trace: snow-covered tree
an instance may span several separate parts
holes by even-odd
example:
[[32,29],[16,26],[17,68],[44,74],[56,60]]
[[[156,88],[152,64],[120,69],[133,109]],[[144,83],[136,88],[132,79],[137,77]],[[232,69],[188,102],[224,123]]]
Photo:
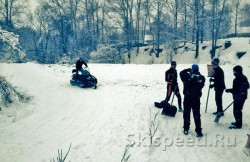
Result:
[[14,33],[3,30],[0,27],[0,62],[21,62],[23,58],[25,55],[21,50],[21,45],[20,47],[18,35],[15,35]]
[[27,95],[22,92],[21,92],[15,87],[6,80],[5,77],[0,75],[0,105],[3,105],[8,106],[17,101],[24,102],[28,102],[31,98],[31,97]]

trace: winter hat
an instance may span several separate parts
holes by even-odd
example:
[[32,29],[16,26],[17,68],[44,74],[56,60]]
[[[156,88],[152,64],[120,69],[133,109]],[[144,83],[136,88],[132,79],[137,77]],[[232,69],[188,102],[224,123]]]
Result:
[[172,61],[171,64],[172,65],[176,65],[176,61]]
[[242,68],[240,65],[238,65],[234,67],[233,70],[234,71],[240,74],[242,74],[243,69]]
[[197,71],[198,73],[199,69],[199,66],[197,64],[193,64],[191,69],[193,70],[191,71]]
[[220,61],[218,58],[214,58],[212,61],[212,64],[218,66]]

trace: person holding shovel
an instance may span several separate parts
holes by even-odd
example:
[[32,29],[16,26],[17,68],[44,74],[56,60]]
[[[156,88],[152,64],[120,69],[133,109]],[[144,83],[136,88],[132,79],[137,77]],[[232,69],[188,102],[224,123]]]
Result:
[[214,88],[215,94],[215,100],[217,108],[216,112],[212,113],[215,115],[224,116],[222,100],[222,96],[225,89],[226,88],[224,78],[224,72],[220,66],[219,65],[220,60],[218,58],[214,58],[212,61],[212,66],[214,70],[214,74],[212,78],[210,78],[210,82],[214,83],[212,84],[211,84],[209,88]]
[[181,112],[183,112],[182,106],[181,105],[182,101],[181,96],[179,90],[177,79],[177,74],[176,65],[177,67],[176,61],[172,61],[171,64],[171,65],[170,69],[165,72],[165,80],[167,83],[167,90],[166,99],[165,99],[168,103],[171,97],[172,92],[177,96],[179,109],[178,111]]
[[247,99],[249,86],[248,78],[243,74],[243,68],[239,65],[238,65],[233,68],[233,74],[235,77],[234,81],[233,79],[233,84],[232,88],[226,89],[225,92],[230,93],[232,93],[234,102],[233,105],[233,113],[235,120],[235,122],[232,122],[229,128],[232,129],[232,128],[237,129],[243,128],[242,127],[242,122],[243,124],[242,116],[242,112],[245,101]]

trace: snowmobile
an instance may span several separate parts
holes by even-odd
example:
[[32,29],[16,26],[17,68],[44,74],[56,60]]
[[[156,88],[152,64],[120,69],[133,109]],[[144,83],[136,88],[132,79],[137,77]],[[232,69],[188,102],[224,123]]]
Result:
[[83,88],[92,88],[96,89],[97,87],[97,79],[92,75],[91,75],[87,69],[84,69],[86,73],[84,74],[82,74],[79,70],[78,73],[76,69],[73,69],[72,72],[71,81],[70,79],[70,84],[73,86],[77,86]]

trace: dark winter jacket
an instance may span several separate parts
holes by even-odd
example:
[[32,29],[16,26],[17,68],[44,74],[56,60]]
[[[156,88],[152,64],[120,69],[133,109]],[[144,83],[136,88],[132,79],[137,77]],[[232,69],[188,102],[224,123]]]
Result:
[[214,69],[214,78],[210,80],[215,83],[211,85],[213,86],[211,87],[214,87],[214,90],[217,91],[223,91],[226,87],[225,88],[224,74],[223,69],[222,71],[221,67],[218,66],[218,67]]
[[165,72],[165,81],[170,84],[177,84],[177,70],[171,67],[170,69]]
[[78,61],[77,59],[76,66],[76,70],[78,71],[82,69],[82,65],[84,64],[87,68],[87,63],[84,61],[80,59]]
[[205,81],[205,77],[198,72],[192,72],[191,69],[186,69],[182,71],[181,70],[180,75],[181,79],[184,85],[183,95],[184,94],[186,98],[187,96],[191,98],[200,98],[202,95],[202,89],[204,86]]
[[225,91],[232,93],[233,95],[233,99],[236,100],[240,101],[242,100],[246,100],[247,98],[248,92],[247,92],[249,88],[249,84],[248,80],[246,76],[242,74],[241,74],[237,76],[236,77],[233,81],[233,87],[232,89],[228,89]]

